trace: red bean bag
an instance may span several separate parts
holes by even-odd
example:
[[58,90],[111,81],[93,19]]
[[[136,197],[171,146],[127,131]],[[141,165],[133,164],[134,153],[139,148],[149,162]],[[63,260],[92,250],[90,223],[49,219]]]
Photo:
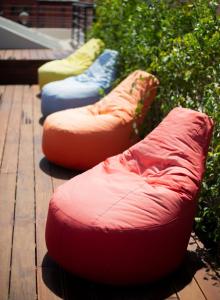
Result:
[[46,239],[49,255],[62,266],[75,274],[94,281],[115,284],[146,283],[157,279],[174,270],[181,262],[185,254],[191,231],[196,207],[196,200],[202,179],[213,123],[205,114],[182,108],[176,108],[144,139],[121,154],[107,159],[95,167],[65,183],[56,190],[50,203],[46,229]]

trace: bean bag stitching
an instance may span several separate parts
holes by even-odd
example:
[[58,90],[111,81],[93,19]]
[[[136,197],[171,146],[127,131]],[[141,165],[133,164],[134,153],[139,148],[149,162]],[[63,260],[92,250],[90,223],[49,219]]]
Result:
[[[141,227],[123,228],[118,229],[106,228],[102,228],[93,222],[91,222],[91,224],[94,229],[98,229],[99,231],[103,231],[108,230],[108,232],[112,231],[115,232],[132,231],[137,230],[146,231],[146,229],[150,229],[150,230],[154,229],[158,229],[161,227],[168,226],[173,223],[177,223],[179,220],[180,222],[183,220],[188,219],[188,216],[187,216],[183,218],[175,218],[166,223],[165,223],[158,225],[151,226],[147,225],[146,227]],[[75,219],[71,216],[67,214],[59,208],[56,207],[56,212],[60,211],[59,212],[72,221],[79,224],[85,226],[83,227],[91,228],[91,226],[89,225],[87,225]],[[107,234],[107,231],[106,232]]]
[[[115,202],[109,207],[93,221],[93,225],[96,222],[106,214],[115,206],[122,200],[124,199],[130,194],[137,192],[138,188],[139,189],[147,183],[145,181],[144,183],[140,185],[140,186],[133,190],[128,192],[127,194],[123,196],[118,200]],[[127,150],[131,155],[135,162],[137,167],[139,166],[138,165],[136,159],[134,159],[134,157],[132,153],[132,152],[129,151],[131,150]],[[140,174],[136,174],[139,175],[143,178],[148,179],[144,176],[142,176],[142,173],[141,175],[139,171],[139,167],[137,170],[139,173]],[[183,168],[185,167],[182,168],[187,170],[187,168]],[[197,194],[197,191],[196,192]]]
[[146,184],[145,181],[144,183],[140,185],[136,188],[132,190],[131,190],[119,199],[116,201],[110,206],[101,214],[97,217],[96,218],[94,221],[95,222],[99,220],[99,218],[100,218],[104,215],[116,205],[122,200],[126,198],[129,195],[133,193],[139,189]]

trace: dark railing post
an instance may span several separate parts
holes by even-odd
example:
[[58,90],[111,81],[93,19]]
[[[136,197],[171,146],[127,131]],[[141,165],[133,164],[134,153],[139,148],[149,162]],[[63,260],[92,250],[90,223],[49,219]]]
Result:
[[91,24],[93,20],[95,8],[95,5],[90,3],[83,3],[77,2],[79,3],[74,2],[72,5],[72,43],[76,46],[77,44],[77,46],[85,42],[87,35],[88,29]]
[[78,25],[77,30],[77,41],[79,45],[80,43],[80,37],[81,23],[81,8],[80,5],[77,9],[77,21]]
[[96,20],[96,4],[94,3],[92,10],[92,22],[95,22]]
[[40,10],[40,6],[38,2],[37,4],[37,13],[36,11],[37,15],[36,22],[36,27],[39,28],[40,26],[39,18]]
[[84,24],[83,25],[84,27],[83,38],[85,42],[87,31],[87,24],[88,26],[87,21],[87,7],[84,7],[84,11],[83,20]]

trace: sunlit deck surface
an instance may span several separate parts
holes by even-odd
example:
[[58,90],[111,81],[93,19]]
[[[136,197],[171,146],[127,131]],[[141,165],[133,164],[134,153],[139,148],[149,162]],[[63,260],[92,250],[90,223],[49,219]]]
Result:
[[76,174],[77,172],[64,169],[50,164],[44,157],[41,150],[42,122],[40,108],[39,90],[37,85],[0,85],[0,220],[0,299],[10,299],[23,300],[42,299],[46,300],[55,299],[88,299],[119,300],[168,299],[201,300],[205,299],[214,300],[220,299],[220,285],[218,277],[207,262],[203,260],[205,251],[201,243],[192,235],[185,260],[178,270],[164,279],[149,285],[133,287],[114,287],[97,284],[75,277],[58,266],[48,257],[45,242],[44,234],[49,200],[55,188]]

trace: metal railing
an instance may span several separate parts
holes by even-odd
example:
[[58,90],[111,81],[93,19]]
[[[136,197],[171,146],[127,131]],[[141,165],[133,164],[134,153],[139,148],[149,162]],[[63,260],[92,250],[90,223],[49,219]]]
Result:
[[30,5],[10,4],[0,4],[0,16],[2,16],[29,27],[40,28],[64,28],[73,30],[71,35],[74,44],[80,44],[84,42],[88,29],[91,25],[94,17],[94,4],[90,3],[73,2],[69,1],[65,2],[40,2],[40,1],[35,4]]
[[88,28],[90,28],[94,19],[95,13],[95,5],[90,3],[73,3],[73,13],[72,34],[72,40],[78,44],[78,45],[83,43],[86,39]]

